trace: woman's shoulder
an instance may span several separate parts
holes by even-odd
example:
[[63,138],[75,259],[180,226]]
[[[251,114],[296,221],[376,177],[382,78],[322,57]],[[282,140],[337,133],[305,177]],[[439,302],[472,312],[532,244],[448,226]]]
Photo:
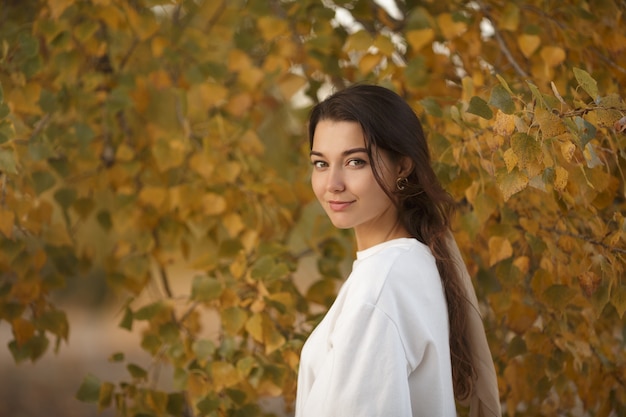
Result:
[[426,282],[440,282],[435,260],[428,247],[415,239],[404,238],[386,242],[381,247],[368,249],[366,253],[360,253],[349,280],[353,291],[361,294],[364,300],[376,304],[383,292],[392,292],[415,291]]

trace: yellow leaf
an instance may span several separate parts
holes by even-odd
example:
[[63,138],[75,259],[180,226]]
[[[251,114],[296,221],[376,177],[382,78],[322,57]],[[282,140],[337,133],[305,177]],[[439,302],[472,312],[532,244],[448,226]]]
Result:
[[230,237],[233,238],[237,236],[245,227],[240,215],[233,213],[227,213],[222,219],[222,223],[226,229]]
[[498,185],[503,195],[505,202],[513,195],[525,189],[528,185],[529,181],[528,176],[521,172],[517,169],[515,169],[509,173],[497,175],[497,179]]
[[211,375],[215,386],[217,391],[221,391],[223,388],[227,388],[235,385],[240,382],[240,377],[238,372],[236,368],[232,364],[225,362],[213,362],[211,365]]
[[560,149],[563,156],[567,162],[571,162],[572,159],[575,152],[576,148],[575,144],[568,140],[568,141],[565,142],[561,144]]
[[35,330],[33,323],[20,317],[19,317],[12,321],[12,331],[18,346],[21,346],[33,337]]
[[73,4],[74,0],[48,0],[48,6],[50,10],[52,19],[54,20],[58,19],[69,6]]
[[197,84],[190,86],[187,92],[187,107],[190,117],[194,119],[201,119],[206,118],[207,111],[208,111],[225,103],[228,96],[228,89],[222,85],[217,83],[207,82],[208,83]]
[[128,162],[132,160],[134,158],[135,154],[134,150],[129,146],[124,143],[119,145],[116,151],[115,158],[116,161],[124,162]]
[[14,112],[30,114],[40,114],[42,113],[38,103],[40,98],[41,90],[41,86],[38,82],[31,81],[22,87],[13,89],[9,92],[7,101]]
[[519,8],[515,4],[511,3],[507,3],[502,12],[502,16],[498,22],[501,29],[511,31],[516,31],[519,25]]
[[509,173],[517,166],[518,162],[518,158],[512,148],[509,148],[504,152],[503,157],[506,166]]
[[257,87],[264,80],[265,74],[260,68],[253,66],[248,68],[244,69],[239,72],[239,79],[242,85],[246,87],[251,90]]
[[496,119],[494,123],[493,129],[495,134],[500,135],[506,137],[510,136],[515,130],[515,116],[507,114],[498,109],[496,115]]
[[236,117],[241,117],[249,110],[252,105],[252,98],[249,93],[242,92],[230,98],[225,108],[230,114]]
[[449,40],[457,37],[462,34],[467,30],[467,26],[464,22],[460,22],[454,21],[453,16],[449,13],[442,13],[437,18],[439,26],[445,39]]
[[359,31],[354,33],[349,36],[346,41],[343,49],[348,52],[355,51],[361,52],[365,52],[372,46],[373,42],[373,38],[368,32],[364,30]]
[[160,137],[156,142],[152,148],[152,154],[158,167],[161,172],[165,172],[173,168],[176,168],[180,166],[184,163],[186,151],[186,146],[184,141],[179,138],[168,138]]
[[44,232],[44,238],[48,244],[55,246],[70,246],[75,245],[71,237],[68,232],[67,227],[60,223],[54,223],[47,228]]
[[229,270],[234,279],[240,279],[244,275],[247,270],[248,264],[245,253],[242,251],[235,259],[235,260],[231,262],[229,266]]
[[395,52],[395,48],[393,43],[389,37],[379,33],[376,37],[374,41],[374,45],[383,55],[387,56],[391,56]]
[[521,300],[516,300],[509,309],[507,313],[507,321],[511,329],[518,334],[524,334],[532,325],[537,317],[537,311],[533,307],[526,304]]
[[281,347],[286,343],[286,339],[278,330],[271,320],[266,316],[264,316],[263,324],[264,338],[265,350],[266,354],[270,354]]
[[127,20],[137,36],[143,41],[148,39],[158,31],[159,25],[156,21],[153,14],[140,14],[132,7],[125,4],[127,3],[122,3],[123,8],[126,15]]
[[155,208],[161,208],[164,204],[166,200],[168,193],[167,189],[162,187],[152,186],[146,186],[139,192],[139,200],[145,204],[151,206]]
[[520,271],[524,274],[528,273],[530,265],[530,258],[527,256],[522,256],[517,258],[516,258],[513,263]]
[[15,218],[15,214],[11,211],[4,209],[0,208],[0,231],[4,236],[8,238],[12,238]]
[[431,44],[434,39],[435,35],[433,28],[425,28],[427,29],[413,30],[406,32],[406,38],[408,43],[415,52],[419,51],[425,46]]
[[378,54],[365,54],[359,62],[359,69],[361,73],[365,75],[370,73],[381,61],[382,57]]
[[580,285],[584,293],[587,297],[591,297],[595,293],[599,286],[601,282],[601,277],[596,274],[592,271],[585,271],[578,277]]
[[286,99],[290,99],[303,87],[307,84],[307,79],[301,76],[294,74],[287,74],[279,81],[278,86],[282,96]]
[[206,180],[210,180],[214,174],[215,168],[215,164],[211,161],[206,156],[202,154],[196,153],[190,158],[189,165],[192,170],[201,176]]
[[535,111],[535,118],[542,132],[544,140],[545,139],[551,138],[562,134],[567,132],[567,128],[563,123],[559,116],[543,108],[537,107]]
[[263,319],[261,313],[256,313],[246,321],[245,328],[255,341],[260,342],[258,343],[263,343]]
[[241,150],[246,154],[258,156],[263,154],[265,148],[263,143],[258,136],[253,130],[247,130],[242,136],[239,140],[239,145]]
[[219,166],[216,172],[217,176],[219,180],[228,183],[233,183],[237,179],[240,174],[242,169],[241,165],[238,162],[231,161],[223,163]]
[[513,252],[511,243],[505,237],[494,236],[489,239],[488,245],[489,249],[489,265],[492,266],[499,262],[512,256]]
[[569,172],[562,167],[558,166],[555,170],[555,176],[554,185],[555,189],[559,191],[563,191],[567,185]]
[[273,16],[265,15],[267,16],[262,16],[257,19],[257,24],[261,33],[261,35],[266,42],[270,42],[279,36],[284,34],[288,32],[288,27],[287,22],[283,19]]
[[564,61],[566,56],[565,51],[560,47],[550,46],[546,46],[541,49],[540,55],[545,65],[549,68],[553,68],[559,65]]
[[162,56],[164,51],[167,47],[169,43],[167,39],[161,36],[156,36],[151,40],[151,44],[150,44],[152,52],[154,58],[158,58]]
[[165,89],[171,87],[172,81],[170,75],[166,70],[162,69],[157,70],[153,71],[148,74],[148,79],[151,86],[157,89]]
[[222,196],[218,194],[214,193],[209,193],[202,198],[202,204],[204,208],[204,213],[207,215],[217,215],[222,214],[226,210],[227,206],[226,199]]
[[26,305],[35,301],[38,300],[41,294],[41,287],[39,282],[31,279],[25,280],[19,280],[13,284],[11,288],[10,295],[12,299],[23,305]]
[[228,61],[228,69],[233,72],[237,72],[252,66],[251,58],[243,51],[239,49],[234,49],[229,52]]

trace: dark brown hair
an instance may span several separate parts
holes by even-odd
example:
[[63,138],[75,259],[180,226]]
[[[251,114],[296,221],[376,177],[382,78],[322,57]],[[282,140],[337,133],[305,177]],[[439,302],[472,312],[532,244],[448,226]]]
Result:
[[[331,95],[313,108],[309,120],[309,138],[311,149],[316,126],[320,120],[351,121],[359,123],[362,129],[375,178],[392,200],[397,202],[400,218],[409,233],[430,248],[436,262],[446,297],[449,321],[449,338],[454,391],[457,398],[463,400],[471,394],[475,374],[467,335],[465,315],[466,299],[460,275],[452,259],[447,243],[450,227],[450,219],[454,211],[454,200],[441,186],[432,167],[428,147],[420,121],[408,103],[397,94],[386,88],[373,85],[358,84],[346,88]],[[372,149],[385,150],[395,161],[407,156],[413,163],[413,171],[408,175],[404,190],[388,190],[382,181],[372,154]]]

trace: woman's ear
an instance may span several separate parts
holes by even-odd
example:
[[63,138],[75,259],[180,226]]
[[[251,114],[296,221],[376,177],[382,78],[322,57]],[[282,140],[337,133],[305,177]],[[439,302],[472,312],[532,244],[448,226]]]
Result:
[[400,158],[398,165],[398,177],[402,177],[406,178],[407,177],[413,172],[414,168],[414,164],[412,160],[408,157],[404,156]]

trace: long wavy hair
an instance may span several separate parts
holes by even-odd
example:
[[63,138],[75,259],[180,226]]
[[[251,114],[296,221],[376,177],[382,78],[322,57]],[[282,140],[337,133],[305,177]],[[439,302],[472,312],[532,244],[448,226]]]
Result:
[[[431,165],[431,158],[421,123],[412,109],[404,99],[389,89],[375,85],[355,84],[337,92],[315,105],[310,114],[308,132],[311,149],[317,123],[323,120],[358,122],[361,126],[374,176],[381,187],[397,205],[400,218],[409,234],[429,247],[435,259],[444,290],[448,309],[449,327],[449,338],[454,392],[457,399],[464,400],[471,394],[475,375],[467,333],[465,313],[467,299],[465,295],[460,275],[449,251],[448,244],[451,217],[454,211],[454,200],[442,187]],[[385,150],[395,162],[406,156],[413,161],[413,169],[407,178],[404,189],[389,189],[383,182],[375,161],[379,160],[372,153],[380,149]]]

